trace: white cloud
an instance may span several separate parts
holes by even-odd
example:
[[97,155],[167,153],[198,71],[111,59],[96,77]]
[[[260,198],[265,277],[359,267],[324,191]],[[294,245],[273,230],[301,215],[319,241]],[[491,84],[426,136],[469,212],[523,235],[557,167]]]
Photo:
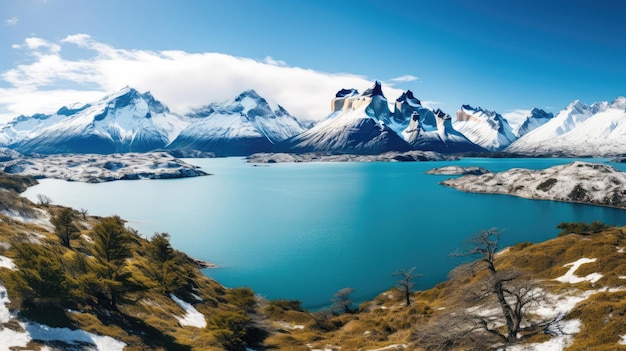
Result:
[[426,100],[422,100],[420,101],[422,105],[433,110],[437,109],[436,108],[444,105],[442,102]]
[[[343,88],[355,88],[362,91],[374,84],[372,79],[358,75],[343,73],[328,73],[289,65],[285,62],[267,57],[263,61],[217,53],[189,53],[182,51],[156,51],[119,49],[95,40],[87,34],[75,34],[65,38],[58,43],[52,43],[40,38],[29,38],[15,48],[29,51],[33,59],[30,63],[22,64],[2,73],[0,77],[9,84],[10,88],[0,88],[0,112],[3,116],[55,111],[63,105],[78,101],[89,102],[102,96],[107,92],[127,85],[142,91],[150,90],[154,96],[175,111],[180,112],[213,102],[227,100],[248,89],[254,89],[262,96],[285,107],[290,113],[302,119],[319,120],[329,113],[331,100],[337,91]],[[414,76],[403,76],[391,80],[382,90],[391,102],[403,92],[393,87],[393,83],[414,80]],[[81,59],[70,59],[63,56],[62,46],[73,45],[83,49],[87,56]]]
[[511,127],[515,128],[517,126],[522,124],[531,113],[531,110],[527,109],[515,109],[502,114],[503,117],[508,121],[511,126]]
[[276,60],[270,56],[266,56],[268,57],[265,57],[264,62],[268,64],[277,66],[281,66],[285,67],[288,66],[286,62],[281,60]]
[[386,81],[387,84],[393,84],[410,82],[418,80],[419,78],[415,76],[411,75],[405,75],[398,77],[390,79],[391,80]]
[[13,18],[6,19],[4,22],[6,26],[16,26],[18,24],[19,20],[17,17],[11,17]]

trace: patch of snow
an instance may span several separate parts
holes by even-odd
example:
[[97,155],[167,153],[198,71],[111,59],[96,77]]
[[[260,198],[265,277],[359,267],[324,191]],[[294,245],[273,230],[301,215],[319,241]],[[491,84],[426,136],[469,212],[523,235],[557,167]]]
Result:
[[[41,209],[33,209],[37,212],[33,217],[25,216],[18,212],[14,210],[6,210],[0,211],[0,213],[12,219],[12,220],[24,223],[38,225],[47,228],[52,228],[52,225],[49,220],[50,216],[47,212]],[[36,202],[36,194],[31,201]]]
[[5,287],[1,285],[0,286],[0,323],[8,323],[11,317],[11,313],[10,312],[6,306],[10,301],[8,297],[7,291]]
[[12,351],[18,348],[25,348],[26,346],[31,340],[28,333],[15,331],[11,329],[7,328],[3,328],[0,331],[0,351]]
[[[16,348],[24,348],[31,340],[48,341],[60,341],[69,344],[87,344],[95,346],[95,351],[122,351],[126,345],[125,343],[108,336],[103,336],[97,335],[81,330],[71,330],[68,328],[55,328],[37,323],[26,322],[28,323],[17,322],[26,332],[15,331],[8,328],[2,328],[0,331],[0,351],[10,351]],[[10,312],[6,306],[10,301],[5,287],[0,285],[0,323],[7,323],[14,317]]]
[[622,335],[621,334],[620,339],[618,342],[619,345],[626,345],[626,335]]
[[36,323],[25,323],[24,328],[27,334],[32,340],[51,341],[61,341],[70,344],[88,343],[95,346],[97,351],[122,351],[127,344],[108,336],[102,336],[93,334],[80,329],[76,330],[72,330],[68,328],[55,328]]
[[562,276],[555,279],[556,280],[563,283],[569,283],[573,284],[578,283],[585,281],[591,282],[592,284],[597,282],[603,275],[599,273],[591,273],[584,277],[579,277],[575,275],[576,270],[583,264],[589,263],[596,262],[596,258],[591,259],[587,258],[583,258],[571,263],[565,264],[564,267],[571,266],[571,268]]
[[[10,258],[0,255],[0,267],[2,267],[7,268],[11,270],[15,270],[16,268],[16,266]],[[1,291],[0,293],[1,295]],[[1,303],[1,299],[0,301]]]
[[[571,334],[579,333],[581,324],[579,320],[569,320],[567,321],[563,321],[559,327],[563,334],[556,336],[545,342],[511,346],[507,346],[505,350],[508,351],[562,351],[572,343],[572,338]],[[498,349],[503,351],[503,349]]]
[[618,253],[624,253],[625,251],[625,249],[621,247],[616,247]]
[[185,310],[185,316],[181,318],[181,317],[176,316],[176,318],[179,322],[181,326],[191,326],[199,328],[204,328],[207,324],[204,315],[198,311],[190,304],[178,298],[174,295],[170,293],[170,296],[174,302],[176,302],[179,306]]
[[292,322],[290,323],[280,321],[275,323],[282,328],[292,330],[299,329],[301,330],[305,328],[305,326],[303,325],[296,324]]

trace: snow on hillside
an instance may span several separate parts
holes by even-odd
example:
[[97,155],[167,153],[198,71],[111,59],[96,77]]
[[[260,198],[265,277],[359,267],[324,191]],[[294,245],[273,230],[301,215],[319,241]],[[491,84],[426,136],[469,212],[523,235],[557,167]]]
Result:
[[540,127],[550,121],[554,116],[553,114],[540,109],[534,108],[529,113],[525,118],[523,122],[514,128],[513,127],[513,132],[516,136],[520,137]]
[[187,116],[192,122],[166,147],[170,149],[210,151],[220,155],[246,155],[256,152],[272,151],[273,145],[277,143],[304,131],[303,125],[280,105],[271,106],[267,101],[253,90],[248,90],[231,100],[221,103],[213,103],[195,111]]
[[463,105],[456,115],[456,120],[453,124],[454,128],[474,143],[490,151],[499,151],[507,147],[517,138],[508,122],[498,113],[480,108],[474,108],[469,105]]
[[577,161],[569,164],[556,166],[542,170],[532,170],[516,168],[498,173],[490,173],[478,176],[470,175],[454,179],[445,180],[442,184],[464,191],[473,192],[507,194],[527,198],[585,203],[599,205],[626,208],[626,174],[608,165],[582,162]]
[[185,311],[185,315],[182,317],[175,316],[181,326],[191,326],[199,328],[205,328],[207,324],[206,320],[203,314],[198,311],[190,304],[184,301],[172,294],[170,296],[174,302],[175,302]]
[[580,156],[584,155],[601,156],[620,155],[626,153],[626,98],[619,97],[611,103],[603,102],[597,102],[591,105],[587,105],[577,100],[573,102],[547,123],[522,137],[505,150],[509,152],[536,155],[551,154],[573,156]]
[[148,92],[141,94],[128,86],[105,97],[95,103],[79,106],[63,107],[53,115],[35,115],[30,117],[20,116],[3,127],[0,134],[0,143],[23,153],[39,153],[46,154],[70,152],[75,153],[99,153],[104,154],[118,152],[143,152],[163,147],[187,124],[177,115],[172,113]]
[[44,342],[51,341],[56,341],[65,343],[76,347],[82,349],[86,347],[91,350],[100,351],[122,351],[127,345],[123,342],[107,336],[96,335],[79,329],[73,330],[66,328],[57,328],[37,323],[18,321],[16,316],[9,312],[7,305],[10,301],[5,287],[0,285],[0,323],[5,324],[15,319],[23,331],[14,330],[13,328],[3,327],[0,331],[0,351],[10,351],[18,349],[26,349],[26,347],[31,340],[35,340]]

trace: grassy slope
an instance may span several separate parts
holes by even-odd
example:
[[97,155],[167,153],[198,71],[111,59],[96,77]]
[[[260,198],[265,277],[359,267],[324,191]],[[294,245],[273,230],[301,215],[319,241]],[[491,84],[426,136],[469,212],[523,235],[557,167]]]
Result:
[[[325,313],[310,313],[300,309],[295,303],[257,300],[253,307],[246,291],[226,289],[194,268],[195,290],[191,291],[203,300],[194,302],[194,307],[206,316],[210,327],[215,316],[245,311],[257,328],[248,329],[247,337],[262,340],[265,349],[280,350],[340,349],[345,350],[365,350],[402,348],[410,350],[421,350],[414,340],[414,332],[453,309],[458,303],[460,293],[481,275],[459,275],[428,290],[413,293],[413,305],[407,308],[400,292],[392,289],[361,305],[356,313],[337,316]],[[223,335],[212,328],[181,327],[174,316],[182,316],[183,310],[166,295],[153,289],[130,294],[117,314],[104,313],[90,306],[80,306],[80,312],[70,312],[51,305],[48,311],[28,312],[20,316],[53,326],[67,326],[114,337],[128,344],[127,350],[213,350],[236,349],[236,346],[224,346]],[[596,290],[606,287],[626,287],[626,280],[619,278],[626,275],[626,254],[618,248],[626,248],[626,228],[611,228],[600,233],[586,236],[572,234],[537,244],[517,244],[497,257],[498,268],[513,267],[537,279],[544,290],[554,294],[580,294],[586,290]],[[626,291],[598,292],[576,306],[565,318],[581,320],[582,326],[568,350],[608,350],[619,349],[620,336],[626,334]],[[0,214],[0,243],[9,243],[17,237],[58,245],[58,240],[44,222],[25,223]],[[0,190],[1,210],[12,210],[23,215],[37,217],[41,211],[51,211],[55,206],[39,206],[17,197],[13,190]],[[582,257],[597,258],[596,262],[584,264],[576,272],[577,277],[600,272],[604,276],[595,284],[584,282],[576,284],[562,283],[553,280],[569,270],[564,265],[575,261]],[[88,216],[78,222],[84,236],[72,243],[78,253],[89,248],[89,230],[100,219]],[[0,175],[0,187],[20,191],[33,182],[26,178]],[[14,253],[9,245],[1,244],[0,254],[12,258]],[[20,308],[20,299],[9,290],[13,310]],[[139,250],[131,260],[137,268],[144,259]],[[0,267],[0,278],[4,283],[11,271]],[[19,325],[13,320],[2,327],[19,329]],[[548,335],[540,335],[532,341],[547,341]],[[137,272],[138,279],[146,279]],[[40,345],[33,343],[35,349]]]

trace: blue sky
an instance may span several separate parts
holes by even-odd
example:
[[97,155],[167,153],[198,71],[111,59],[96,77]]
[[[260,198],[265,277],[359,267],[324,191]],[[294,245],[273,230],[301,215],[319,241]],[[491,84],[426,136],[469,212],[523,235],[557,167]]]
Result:
[[255,89],[299,117],[310,119],[321,119],[329,108],[330,100],[338,89],[352,87],[363,89],[376,80],[383,81],[387,98],[394,101],[401,90],[412,89],[420,99],[453,115],[465,103],[505,113],[539,107],[556,113],[575,98],[587,103],[610,100],[625,93],[626,63],[626,2],[601,0],[537,1],[533,0],[351,1],[242,0],[237,1],[187,0],[174,1],[134,0],[83,1],[79,0],[1,0],[0,5],[0,75],[0,118],[21,113],[50,112],[72,101],[87,102],[126,85],[149,91],[176,111],[232,97],[244,89]]

